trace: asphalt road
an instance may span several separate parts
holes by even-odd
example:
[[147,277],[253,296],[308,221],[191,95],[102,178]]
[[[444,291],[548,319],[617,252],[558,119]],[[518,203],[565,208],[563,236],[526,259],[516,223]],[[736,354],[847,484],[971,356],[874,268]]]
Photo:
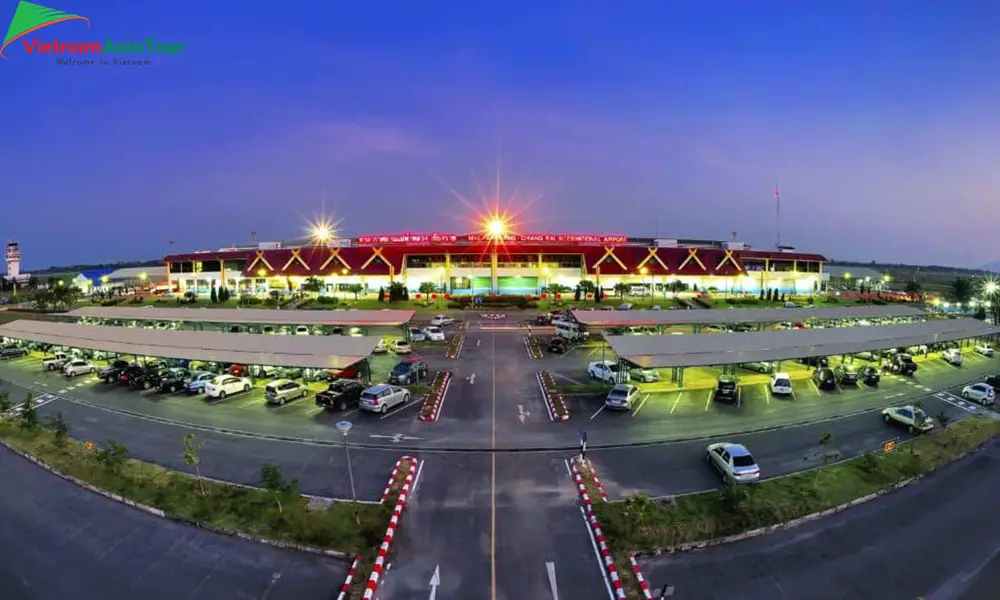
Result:
[[276,549],[161,519],[120,505],[53,476],[5,450],[0,450],[0,478],[4,483],[4,492],[0,496],[0,513],[4,524],[0,531],[0,597],[13,600],[45,600],[71,598],[113,600],[175,600],[180,598],[218,600],[255,598],[273,600],[329,600],[347,575],[347,564],[297,552]]
[[788,531],[689,554],[666,555],[642,561],[643,574],[656,590],[665,583],[674,586],[677,600],[772,600],[781,599],[840,600],[996,600],[1000,582],[1000,522],[990,510],[996,489],[1000,489],[1000,445],[995,445],[948,467],[917,484],[894,493],[882,499]]

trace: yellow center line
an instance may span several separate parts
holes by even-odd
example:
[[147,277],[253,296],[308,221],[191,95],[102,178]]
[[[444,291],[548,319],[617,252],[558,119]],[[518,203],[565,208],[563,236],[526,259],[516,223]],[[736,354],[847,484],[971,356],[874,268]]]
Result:
[[491,335],[492,341],[491,357],[492,369],[492,414],[491,447],[493,451],[491,455],[491,531],[490,535],[491,541],[491,589],[490,596],[491,600],[496,600],[497,596],[496,555],[496,441],[496,359],[495,347],[496,334]]

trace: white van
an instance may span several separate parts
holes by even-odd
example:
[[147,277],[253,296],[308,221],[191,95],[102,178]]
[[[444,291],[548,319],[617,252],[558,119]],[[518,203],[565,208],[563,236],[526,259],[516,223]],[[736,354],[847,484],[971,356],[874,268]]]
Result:
[[585,340],[589,337],[589,333],[578,323],[570,321],[560,320],[553,321],[556,331],[556,335],[564,339],[569,342],[580,342]]

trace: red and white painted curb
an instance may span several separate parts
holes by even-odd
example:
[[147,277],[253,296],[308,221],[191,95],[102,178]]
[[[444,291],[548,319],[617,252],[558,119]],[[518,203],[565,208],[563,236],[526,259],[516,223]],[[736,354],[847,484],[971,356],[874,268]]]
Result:
[[642,591],[644,599],[653,599],[648,584],[644,578],[635,557],[634,553],[629,552],[628,557],[635,577]]
[[361,555],[357,555],[352,563],[345,580],[337,597],[337,600],[346,600],[349,589],[355,575],[359,563],[361,559]]
[[[444,399],[450,386],[451,375],[450,371],[438,372],[443,375],[443,380],[441,384],[437,386],[437,392],[432,391],[432,395],[425,400],[423,403],[432,402],[432,409],[430,414],[426,416],[422,415],[419,416],[420,420],[427,422],[437,421]],[[436,374],[435,379],[438,379]]]
[[379,500],[379,504],[385,503],[391,491],[392,485],[399,472],[402,464],[408,457],[404,456],[397,460],[392,470],[385,488]]
[[563,414],[559,414],[556,410],[553,397],[558,395],[554,392],[550,392],[543,376],[543,372],[537,372],[536,377],[547,411],[549,417],[551,421],[563,421],[568,420],[570,416],[567,408]]
[[486,313],[480,315],[482,319],[493,321],[497,321],[501,320],[506,319],[507,315],[506,314],[492,313]]
[[363,596],[363,600],[372,600],[374,596],[384,569],[389,549],[393,540],[404,508],[408,499],[417,469],[418,463],[416,458],[406,456],[402,459],[410,461],[410,467],[399,494],[386,532],[378,551],[372,568],[372,572],[367,582]]
[[464,346],[465,338],[465,334],[460,334],[457,342],[452,346],[450,346],[446,353],[446,358],[451,359],[458,359]]
[[[625,600],[626,596],[624,588],[619,576],[610,550],[593,509],[592,501],[586,490],[582,475],[577,464],[580,457],[575,457],[570,462],[571,473],[584,505],[584,511],[594,536],[600,556],[606,570],[617,600]],[[648,586],[645,582],[637,564],[631,554],[629,555],[637,580],[644,591],[645,597],[650,598]],[[598,486],[603,501],[608,501],[602,488]],[[590,473],[596,473],[591,465]],[[597,478],[593,476],[596,482]]]
[[542,358],[541,350],[537,342],[531,334],[523,336],[526,351],[530,359],[538,359]]

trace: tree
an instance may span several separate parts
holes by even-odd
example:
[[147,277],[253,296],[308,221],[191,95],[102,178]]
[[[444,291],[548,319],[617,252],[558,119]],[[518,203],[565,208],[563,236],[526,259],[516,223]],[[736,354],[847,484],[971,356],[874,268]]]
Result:
[[780,302],[785,302],[786,298],[785,293],[781,293],[780,298]]
[[218,294],[216,289],[213,285],[210,292],[210,299],[211,303],[215,304],[219,302]]
[[390,303],[398,302],[406,299],[406,289],[404,285],[398,281],[390,282],[388,297]]
[[981,303],[978,307],[974,316],[975,319],[982,320],[987,320],[987,313],[985,308]]
[[595,294],[596,286],[594,282],[589,280],[581,280],[578,285],[578,286],[583,294]]
[[183,458],[185,462],[194,469],[197,477],[201,494],[204,498],[207,495],[203,480],[200,474],[200,452],[204,444],[204,440],[195,441],[195,436],[191,433],[187,433],[183,438],[185,449],[184,448]]
[[570,289],[567,287],[557,283],[553,283],[546,287],[546,291],[551,294],[560,294],[567,293]]
[[669,282],[668,287],[669,291],[672,292],[674,298],[677,298],[678,293],[686,291],[689,285],[678,279],[676,279]]
[[356,302],[360,293],[364,290],[364,286],[359,283],[354,283],[353,284],[349,284],[344,288],[347,292],[355,294],[353,295]]
[[54,435],[54,445],[59,448],[65,447],[68,441],[69,431],[69,427],[60,412],[54,417],[49,420],[47,425]]
[[624,299],[625,294],[629,291],[629,286],[624,283],[620,282],[615,284],[613,289],[615,293],[619,298]]
[[402,300],[405,301],[409,301],[409,290],[405,285],[401,284],[400,284],[402,288]]
[[418,289],[421,294],[428,295],[432,294],[437,292],[437,286],[434,282],[428,281],[422,281]]
[[574,296],[574,300],[575,302],[579,302],[581,298],[582,293],[582,289],[579,285],[575,287]]
[[920,295],[922,292],[922,285],[916,280],[914,279],[906,282],[904,290],[906,294],[913,295]]
[[380,302],[381,303],[385,301],[385,297],[386,295],[384,287],[380,287],[378,293],[378,302]]
[[309,277],[300,285],[300,290],[314,294],[318,294],[323,291],[325,286],[321,280],[315,277]]
[[20,424],[23,429],[29,430],[33,430],[38,426],[39,422],[36,405],[33,395],[29,392],[26,396],[20,412]]
[[761,288],[759,296],[759,300],[762,301],[766,300],[765,299],[765,290],[762,288]]
[[260,483],[263,488],[273,493],[275,501],[280,513],[283,512],[282,499],[288,499],[298,495],[298,479],[293,479],[289,480],[285,478],[279,467],[271,463],[266,463],[261,467],[260,474]]
[[596,303],[602,303],[604,296],[603,287],[596,287],[594,294],[594,299]]
[[129,451],[124,445],[114,440],[108,440],[103,447],[95,450],[95,459],[98,464],[110,472],[117,472],[129,457]]
[[27,288],[34,290],[38,288],[40,283],[39,278],[34,275],[30,275],[27,282]]
[[773,297],[772,291],[769,287],[767,290],[766,297],[766,302],[769,303],[772,301]]
[[1,418],[11,411],[12,405],[9,397],[9,393],[5,391],[0,391],[0,418]]
[[962,277],[958,277],[952,282],[951,291],[952,296],[956,302],[960,304],[963,308],[967,306],[968,302],[972,299],[974,292],[972,281],[968,278]]

